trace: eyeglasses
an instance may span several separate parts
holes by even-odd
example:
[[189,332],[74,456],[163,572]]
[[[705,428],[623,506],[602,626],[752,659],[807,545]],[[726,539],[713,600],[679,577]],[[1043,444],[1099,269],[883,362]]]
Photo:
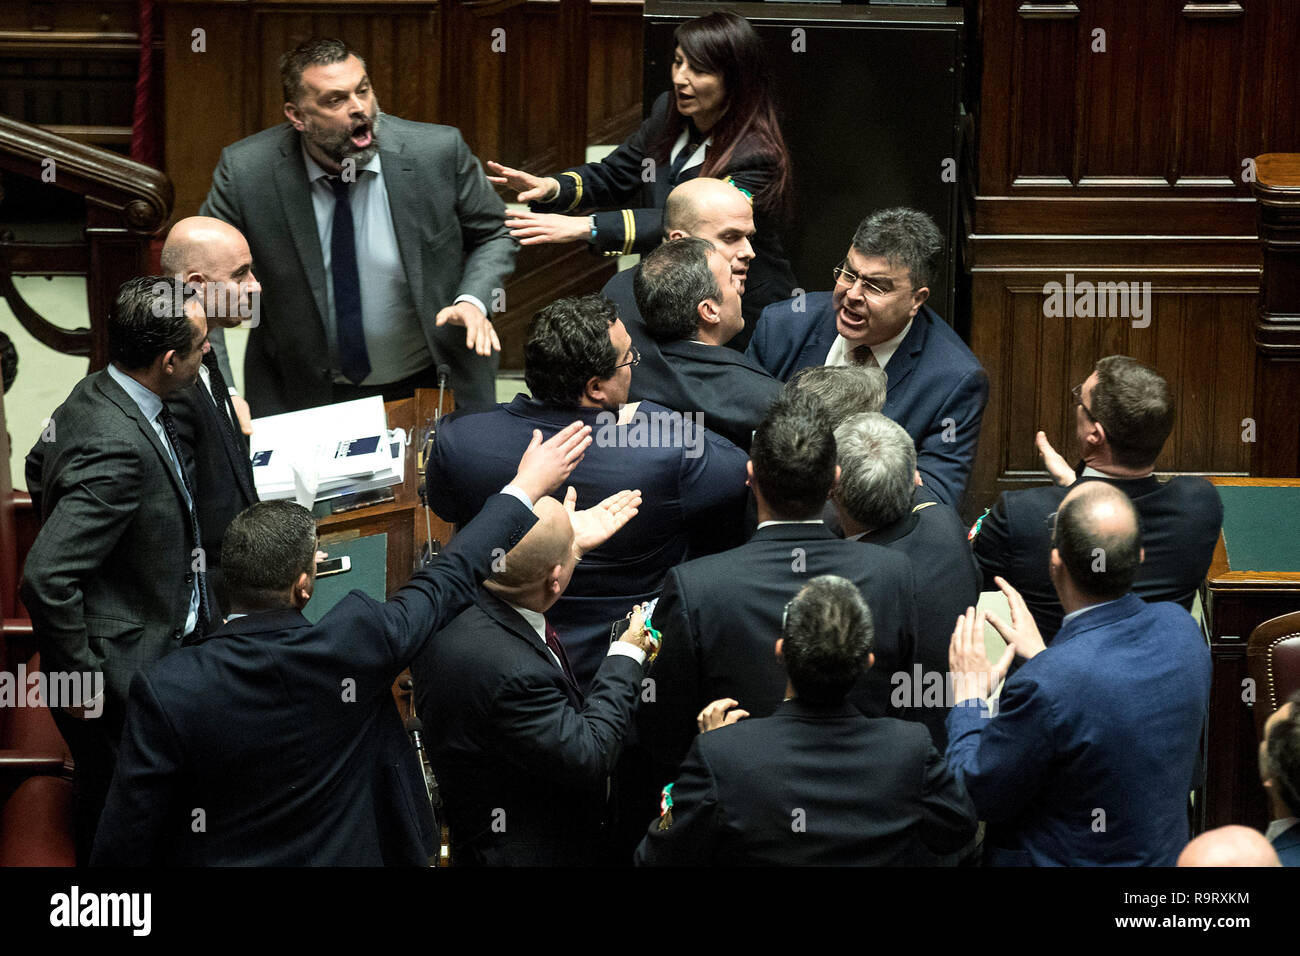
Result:
[[1056,537],[1056,528],[1058,513],[1056,510],[1046,516],[1046,527],[1049,534],[1049,538],[1054,544]]
[[789,611],[791,606],[797,598],[797,594],[796,597],[789,600],[784,606],[781,625],[781,635],[784,639],[787,625]]
[[1081,383],[1073,388],[1070,392],[1075,403],[1085,411],[1091,421],[1098,422],[1098,420],[1083,401],[1082,396],[1082,392],[1083,384]]
[[860,281],[868,294],[881,298],[886,298],[894,294],[898,289],[887,291],[869,280],[857,274],[847,267],[847,259],[833,270],[833,275],[837,283],[844,285],[851,290]]
[[619,364],[614,367],[615,371],[623,367],[635,367],[639,364],[641,357],[639,350],[631,346],[630,351],[631,357],[629,361]]

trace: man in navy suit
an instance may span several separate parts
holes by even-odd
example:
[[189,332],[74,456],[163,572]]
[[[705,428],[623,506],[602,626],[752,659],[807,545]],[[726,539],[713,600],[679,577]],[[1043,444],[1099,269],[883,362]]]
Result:
[[612,518],[634,512],[639,500],[628,492],[593,513],[607,520],[604,525],[570,517],[558,502],[546,499],[537,506],[538,524],[505,558],[472,605],[436,636],[412,667],[417,702],[426,730],[426,744],[446,810],[454,865],[594,865],[600,849],[608,785],[640,692],[644,661],[655,644],[639,615],[625,625],[620,639],[610,643],[589,691],[584,697],[574,681],[565,652],[546,616],[569,582],[579,557],[617,531]]
[[314,626],[300,613],[313,593],[317,536],[312,514],[291,502],[260,502],[232,521],[223,548],[223,565],[234,611],[224,626],[170,655],[134,679],[118,765],[98,832],[91,863],[102,865],[424,865],[437,847],[421,770],[391,698],[391,683],[442,625],[470,603],[498,553],[518,542],[535,522],[531,505],[562,484],[590,441],[589,429],[576,422],[545,443],[535,434],[512,479],[436,560],[384,603],[352,590]]
[[596,440],[572,478],[581,505],[595,503],[622,489],[640,489],[645,504],[627,532],[587,555],[549,617],[567,651],[580,689],[587,688],[605,656],[611,624],[632,606],[656,597],[667,570],[685,559],[691,546],[720,548],[739,538],[745,498],[745,452],[701,426],[698,420],[644,401],[625,423],[619,420],[638,356],[609,302],[597,296],[559,299],[534,317],[524,349],[526,382],[532,394],[483,412],[458,412],[439,423],[429,467],[430,504],[438,515],[458,525],[468,521],[509,477],[512,461],[535,428],[548,435],[576,417],[594,428]]
[[853,582],[829,574],[810,580],[789,603],[774,653],[788,675],[783,700],[770,717],[746,720],[734,700],[713,701],[697,718],[700,730],[675,781],[663,790],[660,818],[651,824],[636,854],[640,865],[888,865],[929,862],[927,853],[948,854],[962,848],[976,833],[977,819],[967,793],[919,725],[894,719],[866,717],[845,698],[872,661],[873,615]]
[[1284,866],[1300,866],[1300,691],[1296,691],[1266,722],[1264,739],[1260,746],[1260,773],[1269,801],[1271,822],[1266,835]]
[[786,681],[784,671],[770,653],[772,635],[779,632],[785,605],[812,576],[835,573],[858,586],[875,620],[874,651],[877,663],[851,690],[848,700],[868,716],[905,716],[911,708],[891,706],[891,679],[896,670],[911,674],[917,617],[911,562],[902,554],[884,547],[839,539],[820,521],[823,508],[839,474],[834,439],[827,413],[818,398],[802,390],[787,390],[776,402],[755,434],[748,477],[756,500],[758,527],[749,541],[729,551],[692,560],[670,570],[651,623],[664,634],[664,647],[651,672],[655,695],[638,706],[639,737],[668,780],[694,739],[696,714],[713,699],[738,699],[752,716],[767,717],[781,704]]
[[914,443],[901,426],[874,411],[849,418],[836,429],[835,437],[841,477],[833,495],[844,537],[890,548],[906,555],[912,562],[918,621],[915,662],[911,674],[892,674],[893,692],[930,731],[936,747],[946,747],[948,649],[954,619],[980,599],[980,576],[969,549],[961,519],[950,506],[931,501],[915,501],[919,480]]
[[704,240],[690,237],[667,241],[643,258],[635,273],[635,295],[648,332],[667,365],[659,373],[639,370],[636,377],[638,395],[679,412],[703,412],[705,425],[747,450],[755,430],[783,386],[749,358],[729,348],[723,348],[743,327],[739,295],[732,282],[732,268],[726,257]]
[[[950,659],[955,703],[948,716],[948,763],[963,779],[981,817],[988,823],[985,845],[993,865],[1173,865],[1188,840],[1188,797],[1196,774],[1210,691],[1211,657],[1199,627],[1187,612],[1172,603],[1146,603],[1130,591],[1142,553],[1137,512],[1124,492],[1098,481],[1071,490],[1056,516],[1049,568],[1067,617],[1051,648],[1046,648],[1021,597],[1004,583],[1012,621],[969,608],[953,632]],[[985,617],[1010,645],[996,666],[985,656]],[[1005,683],[992,718],[987,699],[1006,673],[1014,653],[1028,659]]]
[[860,223],[844,261],[834,270],[835,284],[832,292],[804,294],[764,309],[746,353],[782,382],[806,366],[861,364],[883,368],[889,380],[883,413],[903,426],[917,444],[919,469],[926,486],[943,502],[959,509],[975,455],[989,385],[983,368],[957,334],[926,305],[943,236],[925,214],[904,207],[877,212]]
[[1124,355],[1101,358],[1085,382],[1074,390],[1077,441],[1084,468],[1079,476],[1038,432],[1037,443],[1056,485],[1005,492],[972,529],[974,554],[982,570],[985,590],[995,588],[995,577],[1002,577],[1023,596],[1044,639],[1050,643],[1059,628],[1063,612],[1048,572],[1051,537],[1047,525],[1071,487],[1096,480],[1117,487],[1130,497],[1139,513],[1145,557],[1134,584],[1134,593],[1147,601],[1173,601],[1190,611],[1196,592],[1207,573],[1222,523],[1222,503],[1214,487],[1203,478],[1180,475],[1163,482],[1154,475],[1155,462],[1173,426],[1175,414],[1173,395],[1160,373]]

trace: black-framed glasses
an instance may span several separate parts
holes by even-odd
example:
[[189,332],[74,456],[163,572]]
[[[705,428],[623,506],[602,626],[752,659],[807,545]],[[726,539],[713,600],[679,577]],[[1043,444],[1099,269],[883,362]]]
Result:
[[852,271],[845,260],[838,266],[833,269],[833,275],[836,282],[846,285],[850,290],[860,281],[867,292],[878,297],[887,297],[893,293],[885,290],[876,284]]
[[1082,391],[1083,385],[1082,383],[1072,388],[1071,393],[1074,402],[1085,411],[1091,421],[1098,422],[1098,420],[1085,403],[1082,398]]
[[639,364],[641,357],[639,350],[635,347],[630,347],[631,358],[626,362],[618,364],[614,368],[615,371],[623,367],[635,367]]

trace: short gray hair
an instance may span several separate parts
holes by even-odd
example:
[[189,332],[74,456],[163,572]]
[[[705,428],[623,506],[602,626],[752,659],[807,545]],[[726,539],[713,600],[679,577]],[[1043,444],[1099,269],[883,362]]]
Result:
[[836,499],[854,520],[870,529],[884,527],[906,516],[913,504],[917,455],[913,439],[900,425],[881,414],[875,412],[856,415],[841,423],[835,433],[841,475]]
[[820,398],[832,420],[832,428],[836,427],[847,418],[865,412],[880,412],[886,400],[887,376],[882,369],[856,365],[844,366],[810,366],[800,370],[787,384],[787,388],[809,391]]
[[876,212],[860,223],[852,239],[852,248],[864,257],[884,257],[892,267],[907,266],[910,281],[914,289],[933,286],[936,264],[944,243],[942,234],[931,218],[918,210],[902,207],[897,207]]
[[843,699],[868,667],[867,659],[874,645],[874,625],[871,610],[856,585],[841,576],[823,575],[811,579],[788,605],[782,635],[783,641],[782,656],[789,679],[799,697],[813,704],[830,704]]

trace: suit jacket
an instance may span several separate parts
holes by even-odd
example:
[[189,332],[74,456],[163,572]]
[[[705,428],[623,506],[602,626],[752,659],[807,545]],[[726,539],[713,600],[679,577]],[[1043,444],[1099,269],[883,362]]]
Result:
[[994,865],[1103,865],[1172,866],[1189,838],[1187,807],[1208,708],[1211,672],[1210,652],[1197,624],[1184,610],[1170,603],[1147,604],[1131,593],[1117,601],[1083,612],[1061,630],[1052,646],[1025,663],[1003,686],[997,715],[990,720],[983,701],[966,702],[949,711],[947,761],[962,777],[981,817],[990,825],[985,841]]
[[417,707],[427,730],[426,743],[445,805],[456,865],[574,865],[594,863],[603,821],[607,781],[618,756],[641,683],[643,666],[624,654],[604,657],[586,700],[561,670],[534,629],[514,609],[484,589],[475,603],[439,634],[413,666]]
[[180,646],[194,588],[191,523],[183,485],[170,456],[133,399],[112,378],[105,369],[82,378],[51,417],[52,442],[37,440],[26,460],[27,484],[44,523],[25,561],[21,596],[29,611],[46,671],[102,672],[109,713],[122,713],[133,674]]
[[1283,865],[1287,867],[1300,867],[1300,824],[1295,824],[1275,836],[1272,841],[1273,847]]
[[[594,209],[597,229],[592,250],[612,256],[649,252],[663,240],[662,214],[668,194],[677,185],[700,174],[710,146],[706,146],[698,163],[692,156],[674,177],[666,164],[658,167],[648,182],[645,177],[647,160],[653,159],[674,105],[668,92],[657,97],[646,120],[631,137],[601,161],[566,170],[557,177],[561,190],[551,202],[530,204],[536,212],[583,213]],[[756,233],[752,240],[755,254],[746,283],[747,324],[733,347],[743,350],[753,328],[753,319],[766,305],[786,299],[797,284],[780,239],[781,222],[760,204],[754,208]],[[756,197],[773,181],[774,164],[769,154],[747,150],[742,143],[736,150],[730,167],[719,175]]]
[[[978,361],[956,333],[932,309],[923,305],[916,315],[910,329],[885,368],[888,382],[883,414],[900,424],[913,437],[918,453],[917,466],[925,482],[943,502],[959,510],[975,456],[982,417],[988,394],[988,378]],[[830,292],[818,292],[767,307],[756,326],[747,354],[783,383],[804,367],[823,365],[838,333]]]
[[476,514],[489,493],[508,482],[534,428],[548,437],[578,418],[593,426],[593,442],[568,481],[578,492],[578,508],[590,507],[619,490],[640,489],[644,500],[637,516],[607,543],[585,554],[564,594],[547,615],[564,645],[582,690],[595,675],[607,649],[612,622],[623,617],[634,604],[652,599],[659,591],[666,571],[686,558],[692,539],[738,534],[746,489],[745,453],[718,435],[691,432],[692,448],[681,440],[649,441],[665,435],[653,425],[668,421],[668,411],[651,403],[642,403],[636,424],[615,427],[612,414],[596,409],[567,408],[541,403],[520,395],[512,402],[484,412],[459,412],[443,419],[437,430],[428,472],[430,505],[442,519],[460,525]]
[[[1201,477],[1179,476],[1164,482],[1152,476],[1136,480],[1084,477],[1078,481],[1103,480],[1128,493],[1138,513],[1145,556],[1133,587],[1134,593],[1149,601],[1174,601],[1188,611],[1209,567],[1222,523],[1222,502],[1213,486]],[[1046,642],[1058,631],[1063,613],[1049,574],[1051,539],[1047,518],[1057,511],[1069,488],[1054,485],[1004,492],[990,511],[977,522],[973,548],[984,577],[984,589],[994,589],[993,576],[1003,576],[1022,594]]]
[[784,697],[787,675],[774,654],[774,643],[781,634],[785,605],[809,579],[825,574],[837,574],[857,584],[871,609],[875,627],[875,662],[849,699],[868,716],[906,713],[908,708],[891,705],[891,678],[895,671],[911,672],[917,623],[912,568],[906,556],[878,546],[835,538],[824,525],[789,524],[766,525],[741,547],[686,563],[669,571],[660,600],[653,613],[653,626],[663,633],[662,648],[650,672],[655,698],[638,705],[638,738],[667,774],[679,765],[696,734],[695,716],[708,702],[730,696],[754,718],[772,715]]
[[673,818],[665,830],[654,820],[636,853],[637,865],[835,865],[874,866],[924,863],[930,859],[924,850],[937,854],[955,853],[974,836],[978,823],[970,799],[920,726],[889,718],[867,718],[846,702],[830,706],[811,706],[795,698],[781,703],[770,718],[751,718],[696,736],[671,792]]
[[426,865],[436,846],[421,766],[401,724],[391,694],[391,684],[441,626],[472,602],[477,586],[490,572],[493,548],[511,548],[536,520],[516,498],[498,494],[485,508],[481,518],[463,529],[434,565],[420,571],[386,603],[352,590],[314,626],[295,608],[237,617],[192,646],[184,647],[135,679],[116,773],[99,827],[92,862],[101,865]]
[[894,689],[909,698],[913,718],[925,724],[940,752],[946,747],[948,653],[955,619],[978,602],[981,586],[979,572],[973,560],[960,517],[948,505],[921,503],[897,522],[864,535],[860,540],[904,553],[913,567],[917,614],[916,662],[909,680],[900,682]]
[[[324,324],[329,318],[326,278],[299,133],[286,123],[257,133],[224,149],[200,214],[217,217],[239,228],[247,237],[262,285],[260,323],[250,331],[245,361],[245,385],[250,405],[259,417],[331,403],[334,372]],[[491,310],[494,294],[512,270],[517,247],[504,226],[505,208],[456,128],[412,122],[385,114],[381,120],[379,154],[398,246],[414,304],[434,363],[448,363],[457,400],[462,406],[493,404],[495,363],[464,348],[464,328],[434,325],[436,314],[462,294],[474,295]],[[224,336],[216,329],[210,338],[215,349],[224,353]]]
[[191,464],[197,511],[207,566],[209,589],[223,614],[228,608],[220,573],[221,547],[228,525],[239,513],[259,500],[254,482],[247,437],[237,430],[237,424],[227,427],[223,419],[228,419],[227,413],[217,405],[203,383],[199,381],[168,399],[167,404],[173,415],[181,445]]

